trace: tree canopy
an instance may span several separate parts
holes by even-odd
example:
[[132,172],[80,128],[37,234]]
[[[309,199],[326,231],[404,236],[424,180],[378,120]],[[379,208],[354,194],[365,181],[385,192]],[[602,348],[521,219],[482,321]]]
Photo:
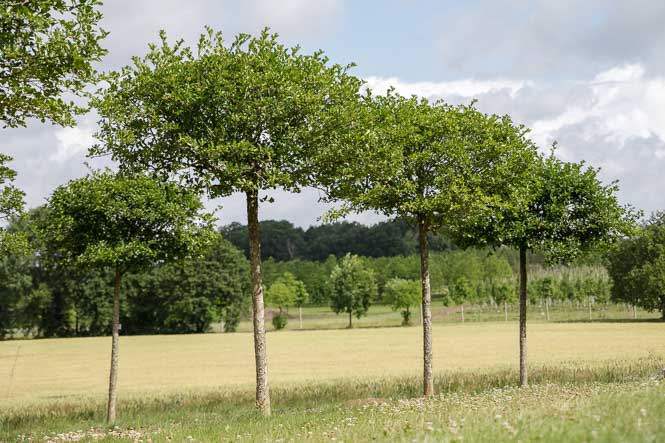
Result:
[[99,44],[107,33],[98,26],[102,16],[98,9],[101,4],[99,0],[3,0],[0,7],[0,120],[7,127],[25,126],[27,119],[34,118],[60,125],[70,125],[74,123],[73,116],[86,110],[66,96],[71,94],[80,95],[85,87],[96,78],[93,62],[98,62],[106,52]]
[[371,302],[377,295],[377,291],[374,272],[369,268],[366,267],[359,257],[348,255],[341,259],[333,270],[330,277],[331,285],[331,295],[330,300],[333,311],[337,313],[347,312],[349,316],[349,327],[352,327],[352,316],[354,315],[359,318],[366,314],[370,306]]
[[650,217],[633,236],[624,239],[606,254],[607,267],[613,283],[611,291],[611,296],[614,301],[629,303],[651,311],[660,310],[665,321],[665,212],[658,212]]

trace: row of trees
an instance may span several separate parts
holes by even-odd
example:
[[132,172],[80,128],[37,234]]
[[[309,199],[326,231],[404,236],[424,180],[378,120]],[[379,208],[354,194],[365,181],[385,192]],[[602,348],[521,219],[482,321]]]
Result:
[[149,171],[166,180],[175,178],[216,198],[238,192],[246,194],[257,378],[256,405],[266,414],[270,413],[258,207],[263,189],[279,188],[296,192],[303,186],[312,185],[324,189],[328,200],[342,202],[342,207],[330,216],[340,215],[352,210],[372,210],[399,217],[418,227],[422,287],[424,396],[433,395],[429,234],[442,231],[463,246],[512,246],[520,252],[520,381],[526,385],[527,250],[542,249],[551,261],[566,260],[625,231],[631,220],[616,199],[616,184],[605,186],[597,179],[597,170],[539,154],[523,127],[514,124],[508,116],[487,116],[470,105],[451,106],[443,102],[431,103],[423,99],[402,97],[392,91],[380,96],[361,90],[362,81],[349,74],[350,65],[330,64],[321,51],[305,56],[296,48],[285,48],[266,30],[257,37],[240,35],[228,45],[221,34],[208,29],[193,51],[181,42],[170,44],[162,32],[162,44],[153,46],[144,58],[136,58],[134,64],[105,76],[107,85],[92,102],[100,114],[99,144],[92,149],[94,155],[110,154],[127,171]]
[[[266,262],[267,301],[270,306],[278,307],[281,318],[283,308],[296,307],[300,308],[307,302],[331,306],[334,312],[349,314],[349,327],[352,327],[352,316],[361,317],[365,315],[372,304],[386,304],[401,312],[404,326],[412,323],[412,310],[417,309],[420,302],[417,265],[418,256],[375,259],[348,255],[339,260],[331,256],[326,262]],[[433,299],[441,300],[443,306],[459,306],[464,320],[464,305],[486,306],[504,310],[517,301],[518,281],[505,258],[476,251],[457,251],[434,254],[431,261],[432,270],[445,271],[445,278],[440,272],[432,272]],[[610,297],[610,281],[603,267],[579,267],[534,268],[534,276],[528,284],[528,303],[543,306],[549,321],[549,307],[553,304],[606,304],[615,300]],[[276,329],[280,329],[286,325],[286,318],[273,319]],[[411,266],[399,267],[390,262],[408,262]],[[313,290],[322,291],[314,298],[310,296]],[[295,275],[302,275],[307,278],[307,284]]]
[[[567,260],[626,231],[633,217],[616,202],[616,185],[602,185],[595,169],[540,155],[522,127],[514,124],[509,117],[484,115],[472,105],[453,106],[395,94],[376,95],[362,88],[363,82],[349,73],[352,65],[331,64],[321,51],[306,55],[297,48],[286,48],[267,29],[257,37],[241,34],[228,44],[219,33],[207,29],[193,50],[181,41],[171,44],[163,32],[161,44],[150,46],[148,54],[123,69],[104,75],[105,84],[90,100],[100,115],[99,144],[91,148],[91,155],[109,155],[120,163],[122,175],[96,174],[57,190],[50,200],[51,218],[39,232],[58,262],[110,269],[114,278],[111,369],[108,410],[108,421],[114,421],[121,289],[123,276],[129,271],[190,256],[206,242],[211,224],[199,212],[198,191],[214,198],[240,192],[246,195],[256,366],[256,406],[267,415],[270,411],[258,210],[264,189],[280,188],[297,193],[303,186],[316,186],[326,191],[326,198],[343,204],[331,217],[353,210],[375,210],[418,226],[423,336],[423,394],[433,396],[430,269],[429,264],[430,234],[443,232],[462,246],[512,247],[519,251],[520,287],[520,381],[526,385],[527,250],[541,250],[550,261]],[[22,124],[22,116],[33,115],[59,123],[70,123],[74,109],[59,98],[62,92],[80,92],[92,74],[91,64],[103,54],[96,43],[105,34],[97,29],[96,1],[44,2],[10,2],[6,36],[18,49],[3,43],[2,86],[11,100],[3,100],[3,119],[10,125]],[[354,279],[335,279],[335,286],[350,292],[369,284],[349,260],[341,264]],[[24,62],[39,53],[64,55],[54,68],[49,57],[43,65]],[[23,76],[25,66],[38,68],[40,74]],[[52,41],[41,36],[49,33],[56,47],[41,48]],[[44,93],[33,101],[35,91]]]

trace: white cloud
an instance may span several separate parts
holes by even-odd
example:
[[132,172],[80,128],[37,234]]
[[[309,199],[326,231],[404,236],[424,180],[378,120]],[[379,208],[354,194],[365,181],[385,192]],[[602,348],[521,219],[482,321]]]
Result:
[[404,82],[395,77],[385,77],[370,76],[365,79],[368,87],[377,93],[382,94],[393,86],[400,94],[408,96],[415,95],[431,99],[445,98],[449,96],[458,96],[466,98],[473,98],[481,95],[504,90],[508,91],[511,97],[518,91],[530,83],[529,82],[502,79],[490,80],[483,80],[465,79],[452,81],[434,82]]
[[67,127],[57,129],[54,134],[57,141],[56,150],[48,157],[52,161],[63,162],[67,161],[73,157],[79,157],[86,152],[96,141],[93,136],[94,130],[81,126],[75,127]]
[[595,74],[588,81],[562,82],[534,82],[499,79],[408,83],[397,78],[367,77],[368,86],[380,94],[392,84],[403,95],[414,94],[432,99],[442,98],[451,102],[478,98],[478,108],[486,112],[508,113],[517,121],[531,128],[530,137],[545,151],[555,139],[559,142],[558,155],[568,161],[586,160],[591,165],[602,168],[601,176],[608,181],[619,179],[623,201],[649,211],[665,208],[665,183],[661,178],[665,165],[665,77],[651,75],[643,64],[621,64]]

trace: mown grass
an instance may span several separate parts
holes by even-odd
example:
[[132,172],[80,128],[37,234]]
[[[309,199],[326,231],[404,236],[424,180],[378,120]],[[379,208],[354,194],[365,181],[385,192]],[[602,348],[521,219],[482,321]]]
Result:
[[[590,317],[588,306],[584,304],[570,304],[566,302],[553,305],[549,308],[550,322],[576,322],[635,321],[632,308],[615,304],[593,304]],[[348,316],[343,314],[337,315],[328,306],[308,306],[303,308],[303,329],[309,330],[332,329],[342,329],[348,326]],[[371,306],[366,316],[359,319],[354,318],[353,323],[355,328],[380,327],[397,327],[401,325],[402,319],[400,313],[389,306],[380,304]],[[485,322],[501,322],[506,320],[503,306],[493,307],[486,305],[466,305],[464,311],[464,323]],[[433,312],[433,322],[440,324],[453,324],[462,323],[461,306],[445,307],[440,300],[434,300],[432,308]],[[547,313],[544,305],[533,305],[528,308],[528,320],[532,322],[547,322]],[[293,308],[288,311],[287,330],[299,330],[300,326],[297,309]],[[661,316],[660,312],[650,312],[637,308],[637,321],[657,321]],[[519,313],[516,305],[509,305],[508,310],[508,322],[517,321]],[[238,332],[248,332],[252,330],[252,319],[244,319],[238,326]],[[413,323],[417,325],[419,321],[419,313],[417,307],[413,313]],[[212,326],[215,332],[220,332],[223,327],[217,324]],[[269,316],[271,311],[277,312],[277,308],[268,307]],[[269,321],[266,325],[268,329],[273,329]]]
[[268,419],[259,416],[253,407],[253,391],[241,388],[163,396],[125,398],[120,404],[120,419],[116,428],[104,427],[104,402],[94,400],[27,407],[15,407],[4,411],[0,423],[0,441],[9,441],[265,441],[592,441],[660,441],[665,435],[665,385],[661,380],[662,359],[653,357],[631,360],[566,364],[531,368],[531,387],[518,389],[515,371],[510,369],[483,371],[456,371],[441,373],[436,378],[437,397],[426,401],[420,398],[420,380],[414,377],[339,380],[273,389],[274,415]]

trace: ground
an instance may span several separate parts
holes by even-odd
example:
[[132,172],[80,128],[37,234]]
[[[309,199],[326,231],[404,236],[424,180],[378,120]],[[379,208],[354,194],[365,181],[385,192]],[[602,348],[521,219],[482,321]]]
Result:
[[665,356],[665,323],[645,322],[533,322],[529,327],[529,350],[532,386],[527,389],[516,388],[517,327],[514,322],[437,323],[434,327],[434,353],[438,395],[431,401],[420,400],[421,331],[419,327],[368,328],[269,332],[268,347],[274,416],[267,421],[253,410],[253,370],[252,337],[250,333],[121,337],[120,350],[119,420],[117,430],[104,427],[103,413],[109,361],[110,338],[93,338],[1,341],[0,347],[0,441],[28,440],[35,441],[85,441],[123,438],[129,441],[217,441],[221,439],[258,441],[271,440],[300,441],[306,437],[312,440],[361,441],[369,440],[466,441],[542,440],[657,441],[665,438],[665,423],[657,417],[665,415],[665,384],[660,383]]

